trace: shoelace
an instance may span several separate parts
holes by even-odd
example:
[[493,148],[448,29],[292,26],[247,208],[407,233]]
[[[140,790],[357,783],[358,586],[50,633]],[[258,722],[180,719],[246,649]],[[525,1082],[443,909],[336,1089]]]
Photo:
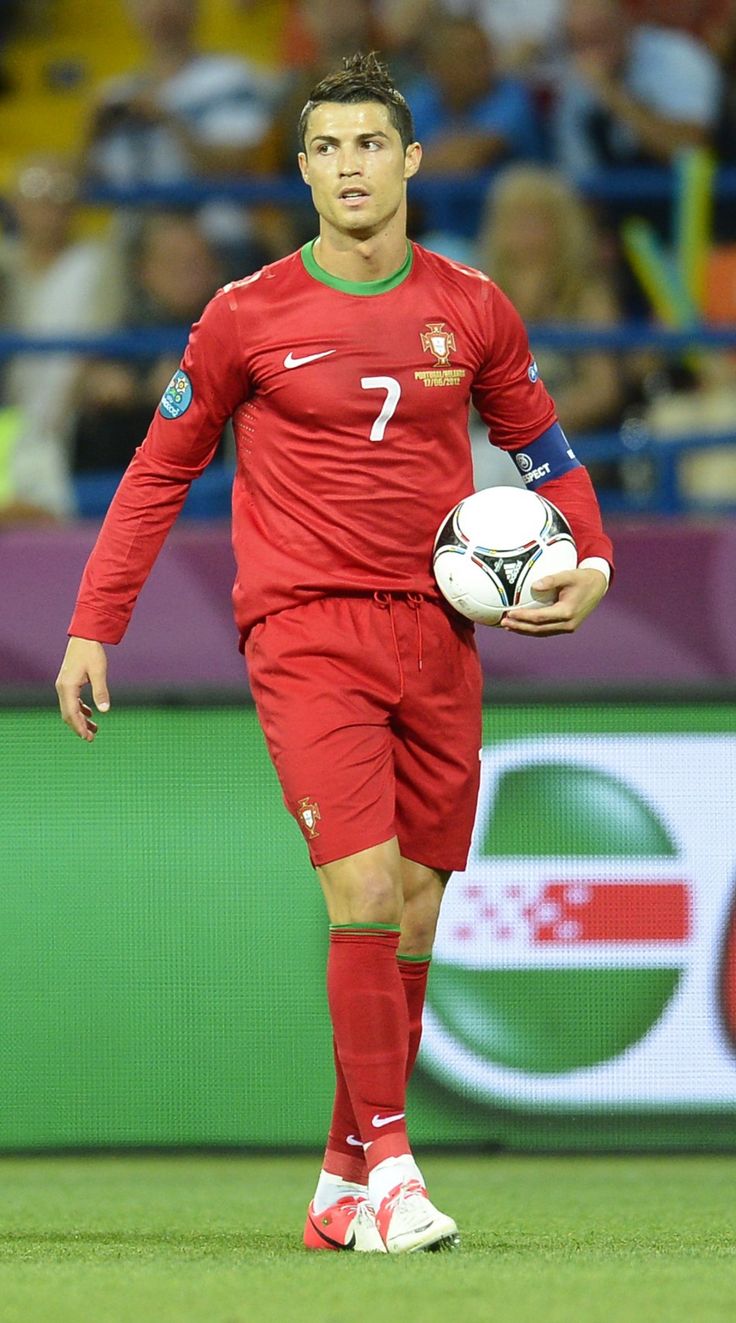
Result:
[[369,1209],[371,1216],[375,1216],[375,1211],[367,1195],[359,1194],[348,1194],[341,1197],[337,1202],[337,1206],[349,1210],[355,1210],[356,1214],[361,1214]]
[[363,1197],[356,1200],[357,1205],[356,1216],[356,1220],[361,1223],[369,1223],[374,1226],[376,1220],[375,1211],[367,1198]]
[[386,1208],[388,1212],[393,1214],[399,1206],[405,1203],[410,1199],[417,1196],[426,1197],[426,1192],[421,1185],[415,1178],[404,1183],[399,1187],[394,1195],[390,1196],[386,1204]]

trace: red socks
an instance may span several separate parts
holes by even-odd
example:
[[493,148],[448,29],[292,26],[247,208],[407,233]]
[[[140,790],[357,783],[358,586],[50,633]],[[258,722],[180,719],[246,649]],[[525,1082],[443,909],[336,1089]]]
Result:
[[364,1152],[347,1085],[338,1054],[336,1039],[333,1034],[333,1049],[335,1065],[336,1085],[332,1116],[323,1165],[323,1169],[346,1180],[361,1184],[367,1184],[367,1170]]
[[428,977],[431,961],[430,957],[414,957],[398,956],[398,965],[403,984],[409,1019],[409,1038],[406,1068],[406,1082],[409,1082],[418,1053],[422,1034],[422,1020]]
[[398,928],[331,928],[327,975],[327,992],[338,1055],[369,1169],[384,1158],[409,1152],[405,1115],[405,1073],[409,1027],[407,1007],[396,957],[399,938]]
[[387,1157],[410,1152],[405,1119],[405,1088],[418,1052],[429,959],[397,959],[398,929],[352,926],[331,928],[327,976],[328,998],[333,1025],[336,1074],[336,1095],[324,1163],[325,1169],[347,1180],[366,1183],[366,1164],[371,1168]]

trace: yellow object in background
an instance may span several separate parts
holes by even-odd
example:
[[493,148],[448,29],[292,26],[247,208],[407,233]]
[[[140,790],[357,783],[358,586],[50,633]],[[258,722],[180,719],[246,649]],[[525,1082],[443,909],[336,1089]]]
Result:
[[623,247],[632,268],[656,315],[665,326],[683,329],[701,320],[706,308],[712,224],[713,193],[716,164],[712,153],[701,149],[694,149],[680,154],[673,167],[675,175],[675,194],[673,223],[674,245],[671,253],[665,248],[648,222],[634,218],[624,221],[622,228]]
[[0,508],[11,503],[16,493],[13,488],[11,471],[13,450],[21,432],[23,420],[22,411],[16,407],[7,406],[0,408]]
[[699,313],[704,312],[707,290],[709,250],[711,246],[714,179],[717,161],[711,152],[701,149],[694,149],[680,154],[675,164],[677,180],[674,223],[675,257],[682,284],[692,304]]
[[624,250],[631,266],[656,315],[664,325],[675,328],[683,328],[697,320],[698,312],[683,284],[678,270],[661,244],[649,222],[638,219],[624,221],[622,228],[622,237]]

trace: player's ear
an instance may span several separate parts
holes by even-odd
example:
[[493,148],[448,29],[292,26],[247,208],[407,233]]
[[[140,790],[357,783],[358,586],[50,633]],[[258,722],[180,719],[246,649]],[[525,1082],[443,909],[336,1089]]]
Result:
[[307,159],[304,152],[298,152],[298,163],[302,178],[305,184],[309,185],[309,179]]
[[405,156],[404,179],[408,179],[414,176],[419,169],[422,157],[422,150],[421,145],[417,142],[413,142],[406,148]]

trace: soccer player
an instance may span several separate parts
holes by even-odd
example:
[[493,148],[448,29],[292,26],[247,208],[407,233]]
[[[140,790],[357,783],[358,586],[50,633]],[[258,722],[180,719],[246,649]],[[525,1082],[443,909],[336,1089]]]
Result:
[[326,1152],[303,1236],[307,1247],[399,1253],[455,1245],[457,1224],[431,1203],[407,1137],[404,1093],[419,1047],[425,987],[442,894],[451,872],[465,867],[475,809],[481,737],[481,675],[472,627],[441,600],[430,569],[434,533],[448,510],[473,489],[467,419],[471,399],[489,427],[493,443],[519,456],[525,476],[564,511],[582,557],[578,569],[540,581],[554,599],[549,606],[507,614],[505,628],[535,637],[574,630],[606,592],[611,552],[588,475],[569,448],[529,351],[522,320],[487,277],[407,242],[406,190],[422,159],[409,108],[374,55],[354,57],[315,88],[302,113],[299,165],[319,216],[319,236],[303,249],[219,291],[204,311],[146,437],[124,476],[85,569],[57,686],[63,719],[83,740],[92,741],[99,728],[80,692],[89,681],[97,710],[109,710],[104,644],[121,640],[139,592],[192,482],[209,462],[226,419],[233,416],[238,456],[233,496],[234,608],[257,710],[287,805],[302,829],[324,893],[331,926],[326,986],[334,1036],[336,1095]]

